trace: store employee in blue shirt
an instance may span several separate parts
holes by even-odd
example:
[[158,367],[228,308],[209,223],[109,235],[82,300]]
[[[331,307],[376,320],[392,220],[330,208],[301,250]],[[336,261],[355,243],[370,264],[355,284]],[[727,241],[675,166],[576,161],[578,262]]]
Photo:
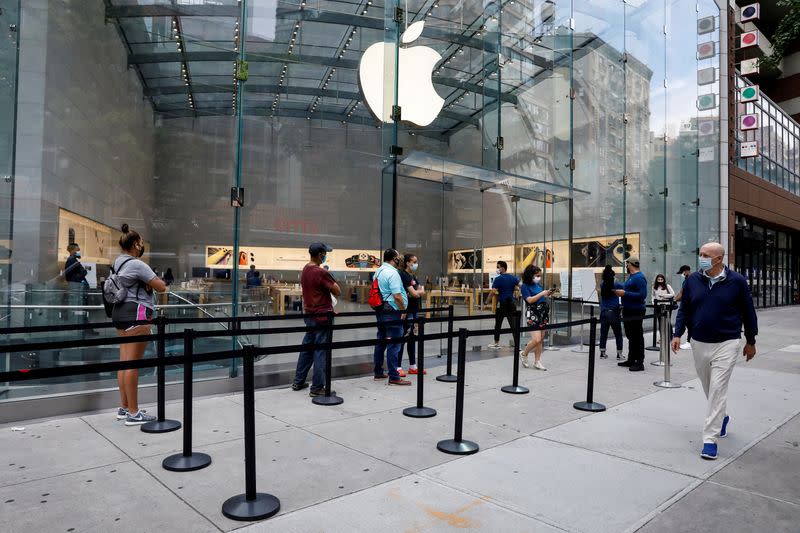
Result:
[[487,347],[494,349],[500,349],[500,331],[503,319],[507,320],[512,330],[515,330],[517,326],[514,315],[516,311],[516,306],[514,300],[514,291],[521,281],[516,277],[507,273],[507,263],[504,261],[497,261],[497,275],[492,284],[492,288],[497,297],[497,301],[494,334],[494,342]]
[[644,355],[645,345],[642,321],[646,311],[647,287],[647,280],[640,270],[639,257],[631,256],[626,261],[626,268],[630,278],[624,283],[624,288],[615,290],[616,294],[622,298],[623,315],[625,334],[629,344],[628,351],[628,360],[618,363],[619,366],[628,367],[631,372],[644,371]]

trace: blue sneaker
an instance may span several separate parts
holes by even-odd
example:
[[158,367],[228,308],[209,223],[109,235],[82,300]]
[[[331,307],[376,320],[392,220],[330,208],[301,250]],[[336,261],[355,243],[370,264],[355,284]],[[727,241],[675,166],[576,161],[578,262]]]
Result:
[[128,414],[128,410],[122,407],[119,407],[117,412],[116,419],[119,420],[124,420],[127,418]]
[[730,420],[730,418],[727,414],[724,418],[719,436],[721,438],[725,438],[727,435],[727,427]]
[[705,459],[711,460],[715,460],[717,457],[717,444],[713,443],[704,443],[703,448],[701,452],[701,457]]

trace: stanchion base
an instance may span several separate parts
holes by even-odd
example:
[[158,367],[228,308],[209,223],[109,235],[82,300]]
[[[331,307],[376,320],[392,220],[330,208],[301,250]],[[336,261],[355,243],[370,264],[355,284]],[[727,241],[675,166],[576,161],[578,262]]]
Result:
[[589,402],[584,401],[580,402],[573,403],[573,407],[578,410],[592,412],[601,412],[606,410],[606,406],[600,403],[594,402]]
[[645,350],[650,351],[660,351],[660,347],[655,345],[651,346],[647,346],[645,349]]
[[457,441],[453,439],[449,439],[438,442],[437,449],[445,453],[457,455],[468,455],[476,453],[479,449],[478,444],[467,440],[463,440]]
[[582,344],[576,349],[575,349],[570,350],[575,353],[588,353],[588,350],[584,350],[584,345]]
[[[654,366],[661,367],[667,366],[663,361],[657,360],[659,361],[654,361],[650,363],[650,364]],[[668,366],[672,366],[671,364]]]
[[273,516],[279,512],[280,508],[280,502],[278,498],[272,495],[264,493],[256,493],[256,498],[252,500],[248,500],[245,494],[240,494],[232,497],[225,501],[222,506],[222,512],[224,516],[232,520],[245,521],[253,521],[265,519]]
[[188,456],[185,456],[181,453],[172,455],[164,459],[162,463],[163,468],[170,471],[180,472],[195,471],[206,467],[210,465],[212,461],[211,457],[207,454],[195,452]]
[[340,397],[333,394],[330,396],[317,396],[312,398],[312,403],[319,405],[329,406],[342,404],[344,400]]
[[530,392],[528,388],[520,386],[511,385],[507,385],[502,387],[500,391],[511,394],[526,394]]
[[149,433],[164,433],[177,430],[181,428],[181,422],[176,420],[166,419],[161,421],[157,420],[143,424],[140,428],[142,432]]
[[679,384],[673,382],[667,381],[658,381],[653,383],[655,384],[653,385],[663,388],[680,388],[683,387]]
[[424,407],[408,407],[403,410],[403,415],[414,418],[427,418],[431,417],[436,416],[437,412],[434,408]]
[[453,383],[457,381],[457,376],[455,375],[449,374],[446,374],[438,376],[434,379],[441,382]]

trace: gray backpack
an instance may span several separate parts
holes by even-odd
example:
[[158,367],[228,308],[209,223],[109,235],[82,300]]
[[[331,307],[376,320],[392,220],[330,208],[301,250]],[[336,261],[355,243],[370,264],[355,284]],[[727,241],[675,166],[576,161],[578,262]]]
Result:
[[102,297],[107,317],[111,318],[114,305],[119,304],[124,302],[127,296],[128,287],[125,286],[119,276],[119,271],[130,261],[134,259],[132,257],[125,260],[116,271],[111,265],[111,274],[103,283]]

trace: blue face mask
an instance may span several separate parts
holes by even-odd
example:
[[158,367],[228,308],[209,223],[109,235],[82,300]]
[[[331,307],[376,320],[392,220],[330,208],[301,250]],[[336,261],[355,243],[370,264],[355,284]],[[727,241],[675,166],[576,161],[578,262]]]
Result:
[[698,261],[699,269],[702,271],[706,271],[712,268],[712,262],[711,258],[705,257],[700,256]]
[[413,263],[412,265],[411,263],[411,270],[412,272],[416,272],[418,268],[418,264],[417,263]]
[[75,252],[74,256],[77,258],[80,258],[81,256],[81,252]]
[[327,260],[327,256],[322,256],[321,261],[320,265],[321,264],[324,264]]

